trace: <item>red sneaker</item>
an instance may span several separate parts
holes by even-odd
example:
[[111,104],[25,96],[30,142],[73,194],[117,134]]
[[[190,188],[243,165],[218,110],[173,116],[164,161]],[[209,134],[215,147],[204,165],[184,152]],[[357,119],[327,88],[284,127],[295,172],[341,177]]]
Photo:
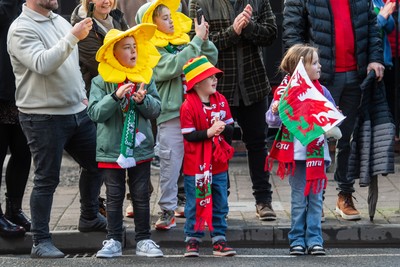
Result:
[[190,239],[187,243],[186,247],[186,251],[184,255],[186,257],[199,257],[199,241],[195,239]]
[[220,240],[213,244],[213,255],[216,256],[233,256],[237,254],[235,250],[227,245],[227,242],[224,240]]

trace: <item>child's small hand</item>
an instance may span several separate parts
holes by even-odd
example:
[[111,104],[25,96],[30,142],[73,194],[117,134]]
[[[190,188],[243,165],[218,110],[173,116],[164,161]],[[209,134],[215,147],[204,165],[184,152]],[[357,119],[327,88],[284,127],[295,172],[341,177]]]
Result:
[[136,103],[141,103],[143,102],[145,97],[146,97],[147,92],[148,91],[144,89],[145,84],[143,83],[142,82],[139,88],[136,92],[133,93],[132,97]]
[[225,128],[226,123],[224,121],[220,121],[216,116],[215,119],[215,120],[212,126],[207,130],[207,134],[209,138],[215,136],[217,136],[221,134]]
[[125,84],[118,88],[116,92],[115,93],[118,98],[121,99],[128,93],[131,91],[134,85],[133,83],[128,83],[126,84]]
[[275,100],[271,105],[271,110],[275,115],[278,111],[279,101],[277,100]]
[[208,39],[208,24],[209,23],[205,22],[204,16],[202,16],[201,23],[202,24],[198,24],[197,19],[194,19],[195,26],[195,30],[196,36],[197,36],[203,40],[205,40],[204,41]]

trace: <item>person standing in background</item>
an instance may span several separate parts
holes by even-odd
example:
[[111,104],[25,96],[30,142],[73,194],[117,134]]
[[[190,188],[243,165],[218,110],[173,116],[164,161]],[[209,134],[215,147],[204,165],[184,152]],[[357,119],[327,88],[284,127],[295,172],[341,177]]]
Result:
[[58,1],[38,0],[27,0],[23,6],[21,15],[11,24],[7,38],[7,47],[16,80],[16,105],[19,111],[19,119],[31,151],[35,167],[32,191],[30,201],[32,224],[31,229],[33,240],[31,258],[61,258],[65,255],[53,245],[49,228],[49,224],[54,192],[59,184],[61,163],[64,150],[69,153],[80,166],[81,170],[79,183],[81,208],[78,228],[80,232],[106,231],[107,220],[99,213],[98,195],[101,184],[101,179],[95,158],[96,142],[96,129],[94,124],[87,115],[87,98],[83,79],[79,67],[79,60],[77,43],[86,37],[92,27],[92,19],[87,18],[72,27],[65,19],[52,12],[58,8]]
[[266,138],[267,126],[264,115],[268,106],[268,95],[271,89],[267,75],[261,51],[262,47],[271,45],[277,36],[277,27],[269,0],[189,0],[189,17],[193,18],[197,17],[197,12],[201,7],[205,19],[210,25],[210,39],[217,47],[219,54],[218,62],[216,66],[224,72],[224,76],[219,80],[217,90],[225,96],[231,108],[233,117],[238,123],[241,128],[243,141],[246,145],[250,175],[256,207],[256,216],[261,220],[276,220],[276,215],[272,207],[272,192],[269,180],[270,174],[264,170],[264,160],[267,155]]
[[360,213],[356,208],[353,201],[354,185],[354,179],[348,177],[347,173],[350,150],[350,139],[353,132],[361,97],[360,83],[367,75],[368,71],[375,70],[377,80],[382,80],[384,71],[382,47],[375,13],[371,2],[363,0],[286,0],[284,4],[283,19],[283,41],[286,48],[299,44],[309,43],[319,49],[320,62],[322,66],[320,82],[327,87],[346,119],[339,127],[342,133],[342,138],[336,143],[336,167],[334,177],[338,184],[338,197],[335,211],[345,220],[357,220],[361,219]]
[[[4,215],[0,205],[0,235],[4,237],[17,237],[25,234],[25,231],[30,231],[31,225],[30,220],[21,209],[23,197],[28,177],[31,164],[31,156],[27,142],[19,123],[18,114],[18,110],[15,104],[15,79],[7,50],[7,32],[12,22],[20,13],[24,1],[20,0],[2,0],[0,3],[0,166],[2,170],[8,148],[11,154],[7,166],[5,175],[6,187],[6,211]],[[0,186],[1,184],[2,175],[0,172]]]

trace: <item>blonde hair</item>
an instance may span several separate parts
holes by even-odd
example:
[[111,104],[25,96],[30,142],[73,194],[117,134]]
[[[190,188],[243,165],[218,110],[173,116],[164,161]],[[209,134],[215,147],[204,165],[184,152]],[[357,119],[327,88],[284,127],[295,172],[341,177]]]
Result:
[[279,69],[291,75],[294,71],[297,65],[301,58],[302,56],[304,61],[303,60],[304,65],[310,64],[311,66],[313,59],[313,55],[315,51],[318,55],[318,50],[317,48],[307,44],[296,44],[289,48],[285,54],[284,54],[283,58],[279,67]]
[[[81,0],[81,3],[83,8],[87,13],[89,8],[89,3],[93,2],[93,0]],[[117,8],[117,4],[118,0],[114,0],[114,4],[112,5],[111,10],[113,10]]]

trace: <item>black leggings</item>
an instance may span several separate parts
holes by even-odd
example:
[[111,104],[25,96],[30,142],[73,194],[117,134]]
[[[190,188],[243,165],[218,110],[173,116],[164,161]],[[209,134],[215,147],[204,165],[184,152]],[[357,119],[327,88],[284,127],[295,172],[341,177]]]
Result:
[[[8,148],[11,154],[8,162],[5,175],[7,191],[7,196],[10,198],[21,198],[23,197],[29,174],[31,163],[31,154],[25,137],[19,124],[0,124],[0,167],[3,168],[4,162]],[[1,184],[2,175],[0,175],[0,186]]]

